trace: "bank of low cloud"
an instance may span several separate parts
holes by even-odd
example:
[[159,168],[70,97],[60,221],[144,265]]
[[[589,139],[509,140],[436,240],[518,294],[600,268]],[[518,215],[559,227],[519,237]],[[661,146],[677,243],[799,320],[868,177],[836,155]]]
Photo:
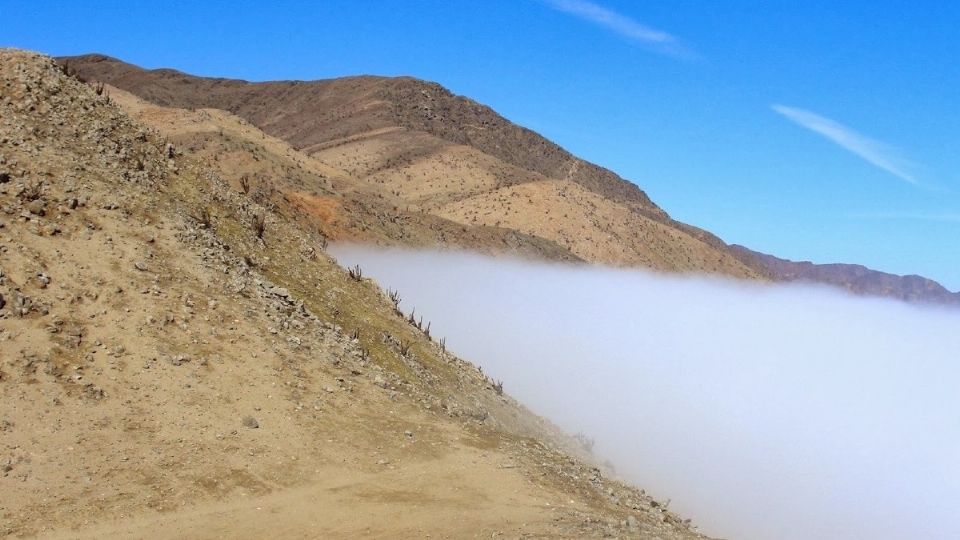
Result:
[[954,505],[960,500],[960,352],[960,315],[950,311],[854,297],[831,289],[788,286],[761,286],[717,280],[671,277],[632,271],[538,264],[453,253],[388,251],[340,245],[334,251],[342,263],[359,264],[382,285],[401,291],[405,311],[412,308],[432,321],[433,334],[445,336],[450,347],[504,383],[505,390],[571,432],[583,432],[596,440],[595,453],[614,464],[620,475],[672,503],[671,508],[691,518],[707,533],[740,538],[955,538],[960,536],[960,517]]

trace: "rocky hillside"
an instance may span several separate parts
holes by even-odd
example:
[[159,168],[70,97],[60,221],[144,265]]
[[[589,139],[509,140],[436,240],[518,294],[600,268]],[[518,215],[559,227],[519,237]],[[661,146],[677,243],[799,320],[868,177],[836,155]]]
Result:
[[[670,219],[637,188],[607,170],[578,159],[533,132],[508,122],[489,108],[430,83],[410,78],[354,77],[326,81],[250,83],[236,80],[201,78],[166,69],[147,71],[100,54],[60,60],[86,78],[108,81],[134,93],[116,92],[122,105],[144,121],[181,142],[234,184],[252,173],[266,185],[280,185],[274,204],[291,204],[332,238],[417,246],[449,246],[488,252],[512,252],[539,258],[644,267],[665,271],[694,271],[779,281],[807,281],[832,285],[860,294],[889,297],[912,302],[957,303],[958,294],[920,276],[895,276],[854,265],[820,265],[788,261],[724,243],[707,232]],[[200,114],[206,120],[176,121]],[[262,164],[286,162],[272,169]],[[313,179],[303,177],[304,169],[313,173]],[[153,120],[166,115],[166,123]],[[294,186],[287,180],[300,177]]]
[[[145,70],[99,54],[61,60],[82,77],[105,82],[160,106],[184,109],[212,108],[230,112],[312,158],[340,170],[355,181],[399,201],[402,207],[471,229],[475,227],[504,228],[558,245],[574,258],[613,265],[647,267],[663,271],[698,271],[750,278],[762,277],[762,272],[738,259],[721,240],[702,230],[672,220],[637,187],[605,169],[579,159],[535,133],[509,122],[487,107],[451,93],[437,84],[406,78],[356,77],[324,81],[248,83],[244,81],[196,77],[171,70]],[[449,244],[460,244],[458,235],[446,236]]]
[[842,288],[856,294],[894,298],[905,301],[960,306],[960,292],[953,293],[935,281],[916,275],[901,276],[873,270],[861,265],[849,264],[815,264],[808,261],[796,262],[753,251],[743,246],[736,245],[732,246],[744,259],[753,261],[757,265],[761,265],[771,273],[772,277],[780,281],[826,284]]
[[297,151],[284,141],[268,135],[239,117],[217,109],[190,110],[157,106],[121,90],[108,86],[107,90],[116,104],[133,117],[160,132],[194,158],[202,162],[238,191],[295,219],[303,226],[316,229],[327,239],[335,241],[359,241],[400,244],[412,246],[452,246],[487,253],[509,252],[527,257],[574,262],[581,260],[565,249],[548,240],[503,227],[487,226],[466,226],[410,207],[403,200],[354,180],[345,172]]
[[[344,270],[323,251],[326,238],[298,205],[321,204],[271,192],[259,177],[228,179],[176,140],[130,116],[105,87],[68,77],[49,57],[9,49],[0,51],[0,398],[0,536],[196,538],[481,536],[699,538],[698,533],[646,493],[610,479],[576,444],[508,397],[509,384],[491,381],[472,365],[453,356],[428,326],[397,311],[394,299],[362,276],[362,269]],[[224,117],[225,135],[214,144],[241,144],[244,125]],[[263,141],[272,154],[256,154],[269,168],[290,164],[273,158],[287,150],[276,141]],[[338,171],[325,169],[325,178],[306,175],[290,179],[338,184]],[[419,223],[412,231],[437,231]]]

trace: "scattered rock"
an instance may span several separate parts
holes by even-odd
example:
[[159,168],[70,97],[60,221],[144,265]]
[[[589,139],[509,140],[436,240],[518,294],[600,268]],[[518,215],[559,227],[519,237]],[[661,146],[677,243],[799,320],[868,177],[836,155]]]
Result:
[[30,313],[33,307],[33,303],[31,299],[18,291],[14,291],[12,295],[12,307],[15,314],[22,317]]
[[26,209],[32,214],[39,216],[45,216],[45,205],[43,200],[37,199],[32,201],[27,204]]
[[147,271],[147,267],[145,263],[141,261],[139,261],[134,264],[135,269],[139,271]]
[[0,184],[6,183],[10,181],[11,177],[11,175],[7,172],[0,172]]
[[74,348],[79,348],[85,334],[85,330],[82,326],[74,324],[64,328],[63,333],[64,334],[63,343],[68,346]]
[[105,393],[103,389],[91,383],[84,385],[83,393],[84,397],[88,399],[96,400],[100,400],[105,397]]
[[273,287],[270,291],[272,294],[281,298],[289,298],[290,294],[288,290],[284,288],[278,287]]
[[183,354],[179,354],[174,356],[169,357],[168,361],[171,365],[178,366],[182,365],[182,364],[190,362],[190,357]]
[[255,429],[259,428],[259,423],[254,417],[250,416],[246,416],[243,420],[243,425],[248,428]]

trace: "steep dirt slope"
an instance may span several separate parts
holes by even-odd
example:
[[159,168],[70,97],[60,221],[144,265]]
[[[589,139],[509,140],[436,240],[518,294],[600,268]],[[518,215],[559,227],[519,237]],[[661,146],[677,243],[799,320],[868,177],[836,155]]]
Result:
[[202,161],[236,189],[300,222],[304,226],[314,227],[331,241],[355,241],[416,246],[448,246],[490,253],[509,252],[529,257],[563,261],[580,261],[571,252],[549,240],[502,227],[488,226],[468,226],[427,213],[391,194],[356,181],[346,172],[315,158],[296,151],[283,141],[268,135],[235,115],[216,109],[188,110],[157,106],[116,88],[108,87],[107,92],[127,113],[158,131],[181,147],[185,153]]
[[[181,108],[215,108],[230,111],[300,150],[415,208],[468,225],[507,224],[517,232],[543,238],[568,249],[577,257],[605,264],[646,266],[665,271],[719,272],[737,277],[758,278],[763,274],[734,256],[723,242],[703,230],[673,221],[635,185],[602,168],[579,159],[535,133],[507,121],[489,108],[451,93],[439,85],[410,78],[356,77],[325,81],[250,83],[233,80],[200,78],[169,70],[148,71],[101,55],[90,55],[62,60],[84,77],[105,81],[154,103]],[[601,207],[577,206],[547,218],[550,207],[536,206],[525,210],[543,218],[533,221],[509,219],[510,209],[497,203],[503,195],[494,193],[523,183],[541,204],[552,202],[555,185],[549,181],[563,181]],[[594,245],[586,247],[564,240],[589,223]],[[634,229],[638,232],[623,242],[625,229]],[[485,220],[466,218],[468,214],[483,214]]]
[[861,265],[849,264],[815,264],[808,261],[796,262],[757,252],[735,244],[732,248],[741,253],[743,258],[753,260],[767,269],[775,279],[782,281],[820,283],[840,287],[856,294],[894,298],[905,301],[960,306],[960,292],[951,292],[935,281],[916,275],[901,276],[873,270]]
[[437,205],[433,210],[437,215],[466,224],[479,224],[516,229],[551,240],[584,260],[599,261],[620,266],[641,266],[667,272],[682,268],[696,268],[700,271],[730,275],[740,275],[743,267],[733,258],[720,255],[715,251],[703,249],[702,242],[674,228],[631,211],[622,205],[614,204],[573,182],[546,179],[498,189],[460,201]]
[[644,493],[607,478],[550,425],[519,406],[473,366],[457,358],[401,313],[375,283],[344,271],[322,251],[322,234],[231,185],[158,133],[129,118],[107,95],[64,75],[49,57],[0,49],[0,447],[0,536],[181,538],[507,536],[556,537],[635,536],[665,538],[698,538],[689,526]]
[[[731,272],[736,269],[721,266],[726,259],[691,259],[702,255],[695,240],[664,225],[606,201],[572,182],[543,179],[497,189],[495,182],[478,179],[471,186],[478,191],[473,197],[452,196],[428,183],[388,185],[386,192],[352,179],[359,171],[341,171],[314,157],[304,155],[231,114],[214,109],[190,111],[152,105],[124,91],[107,88],[114,100],[133,116],[154,127],[185,148],[192,155],[202,157],[226,179],[233,179],[239,191],[241,178],[246,178],[255,199],[266,197],[265,185],[272,187],[275,196],[268,199],[279,207],[304,212],[331,238],[411,245],[449,245],[481,251],[509,250],[536,257],[560,260],[602,260],[619,265],[636,264],[640,253],[652,255],[638,259],[640,264],[662,270],[692,264],[714,272]],[[425,193],[398,197],[394,193],[411,185],[425,189]],[[463,180],[453,189],[462,195],[466,190]],[[412,198],[416,207],[429,213],[410,211]],[[529,231],[529,235],[512,231]]]
[[[787,261],[737,246],[728,246],[705,231],[671,220],[638,190],[606,170],[576,159],[550,142],[499,117],[491,109],[450,93],[438,85],[408,78],[356,77],[328,81],[259,83],[194,77],[171,70],[147,71],[98,54],[63,60],[88,77],[111,81],[157,102],[193,107],[209,104],[230,109],[294,144],[288,151],[296,163],[308,159],[339,171],[344,181],[332,184],[333,195],[345,189],[364,194],[347,196],[353,204],[336,204],[354,216],[350,238],[408,245],[444,245],[495,252],[513,250],[540,258],[582,260],[622,266],[641,266],[664,271],[698,271],[778,281],[809,281],[842,287],[856,293],[911,301],[956,304],[960,293],[951,293],[934,281],[917,276],[898,277],[854,265],[817,265]],[[256,153],[261,141],[272,136],[252,133],[241,143],[247,152]],[[406,227],[398,232],[396,213],[377,206],[381,202],[404,210]],[[325,199],[300,205],[320,207],[324,216],[337,215]],[[512,231],[517,237],[505,239],[503,230]],[[242,176],[242,165],[228,177]],[[216,117],[225,113],[209,110]]]
[[426,133],[455,144],[470,146],[515,166],[550,177],[568,178],[619,202],[631,203],[655,213],[662,213],[638,187],[617,177],[614,173],[578,159],[536,133],[511,123],[489,108],[466,98],[454,95],[440,85],[407,77],[394,78],[367,76],[318,81],[284,81],[250,84],[243,81],[196,77],[166,69],[148,71],[102,55],[86,55],[65,60],[82,76],[108,82],[158,104],[186,108],[211,107],[230,111],[299,148],[307,148],[386,128],[397,128]]

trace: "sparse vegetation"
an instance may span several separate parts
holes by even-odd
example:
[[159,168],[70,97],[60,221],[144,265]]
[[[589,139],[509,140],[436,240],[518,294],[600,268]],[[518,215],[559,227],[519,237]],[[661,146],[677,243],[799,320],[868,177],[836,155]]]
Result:
[[[408,323],[420,331],[430,340],[430,332],[431,324],[429,320],[425,326],[422,315],[418,319],[414,308],[406,319]],[[397,313],[401,313],[398,308],[399,300],[399,296],[397,295],[397,299],[394,303],[394,308]],[[395,292],[391,291],[390,297],[393,302]]]
[[401,302],[401,298],[398,292],[394,290],[388,289],[387,294],[388,292],[388,297],[392,303],[394,308],[395,312],[400,313],[399,304]]
[[23,189],[20,193],[20,198],[25,201],[32,201],[40,199],[43,194],[43,185],[42,181],[33,181],[25,184]]
[[272,201],[277,191],[275,187],[270,183],[261,183],[252,193],[251,198],[258,203],[267,207],[272,207]]
[[362,269],[358,264],[353,267],[348,268],[348,274],[351,279],[355,281],[362,281],[363,277]]
[[580,446],[584,451],[588,453],[592,453],[595,443],[594,439],[579,431],[573,438]]
[[263,240],[264,235],[266,228],[266,218],[264,214],[254,214],[251,219],[251,223],[250,225],[257,239]]
[[213,217],[210,208],[207,206],[200,206],[195,215],[191,216],[197,223],[201,228],[213,229]]

